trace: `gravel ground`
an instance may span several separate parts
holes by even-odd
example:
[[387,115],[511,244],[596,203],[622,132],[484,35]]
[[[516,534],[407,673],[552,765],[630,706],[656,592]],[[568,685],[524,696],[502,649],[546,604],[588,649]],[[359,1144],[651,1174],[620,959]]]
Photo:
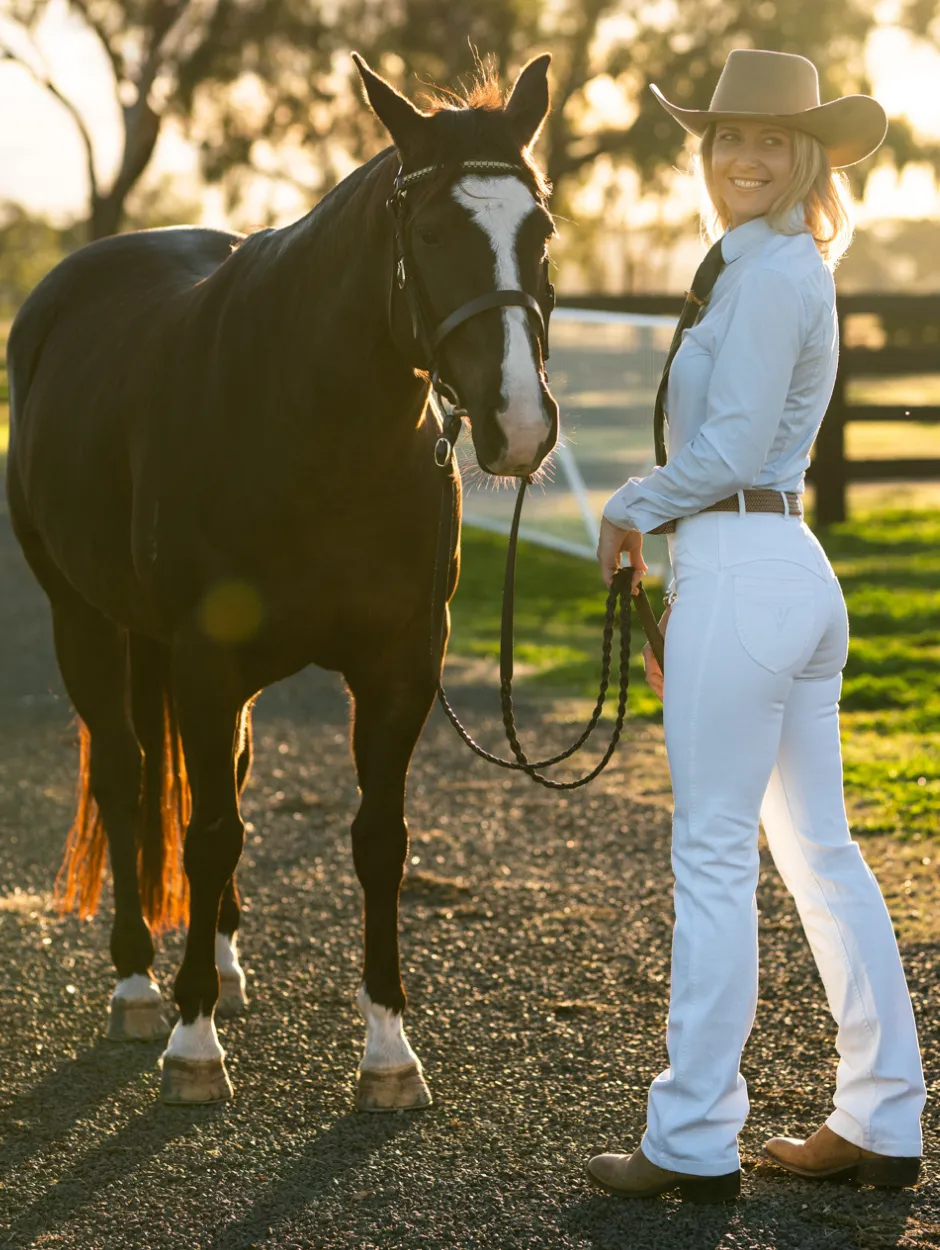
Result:
[[[655,739],[638,732],[615,770],[587,791],[560,798],[492,771],[469,755],[437,713],[427,728],[413,765],[409,807],[412,843],[401,912],[411,1039],[424,1061],[435,1102],[428,1111],[373,1117],[352,1111],[353,1079],[363,1032],[354,1007],[360,957],[360,896],[347,833],[357,797],[347,744],[345,695],[335,678],[311,671],[264,694],[256,710],[256,769],[244,802],[250,830],[239,876],[245,900],[241,946],[252,1001],[247,1015],[220,1028],[237,1097],[221,1107],[179,1110],[157,1102],[157,1045],[113,1045],[102,1038],[112,973],[107,953],[108,907],[91,923],[55,917],[50,893],[70,813],[76,761],[74,729],[54,665],[44,602],[19,559],[5,514],[0,515],[0,626],[6,646],[0,688],[0,1246],[236,1250],[252,1247],[538,1247],[798,1250],[940,1246],[940,1190],[935,1179],[936,1101],[928,1106],[929,1167],[919,1189],[892,1196],[844,1185],[813,1186],[760,1163],[760,1143],[771,1133],[807,1134],[826,1116],[834,1074],[834,1032],[794,910],[767,862],[760,885],[762,972],[760,1014],[743,1062],[754,1106],[743,1136],[744,1199],[732,1208],[693,1208],[668,1197],[630,1204],[599,1194],[584,1179],[583,1162],[597,1149],[632,1148],[643,1129],[647,1082],[663,1065],[671,915],[667,806],[630,783],[623,760],[658,762]],[[937,1084],[937,940],[929,935],[903,944],[932,1086]],[[454,695],[489,742],[497,742],[492,694],[467,676]],[[546,751],[571,733],[562,705],[542,704],[528,712]],[[155,973],[168,993],[181,948],[177,935],[163,942]]]

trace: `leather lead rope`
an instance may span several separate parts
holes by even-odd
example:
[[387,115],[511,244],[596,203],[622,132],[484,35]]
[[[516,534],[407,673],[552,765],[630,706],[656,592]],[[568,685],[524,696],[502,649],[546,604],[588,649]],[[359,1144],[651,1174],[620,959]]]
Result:
[[[506,769],[525,772],[534,781],[551,789],[570,790],[586,785],[601,773],[613,756],[622,733],[627,708],[631,635],[630,602],[635,598],[642,623],[651,622],[657,637],[658,629],[644,590],[640,587],[636,596],[631,596],[632,569],[624,568],[614,576],[607,598],[602,645],[601,679],[598,696],[590,719],[575,743],[563,752],[543,760],[529,760],[518,738],[512,699],[515,571],[521,513],[529,478],[521,478],[510,534],[503,591],[500,652],[500,697],[503,725],[514,759],[505,759],[486,750],[473,739],[451,706],[440,678],[456,503],[454,474],[449,471],[443,485],[432,599],[431,673],[438,676],[437,696],[443,710],[465,744],[487,762]],[[619,682],[617,715],[608,746],[598,765],[577,780],[562,782],[546,777],[539,771],[570,758],[586,744],[599,723],[609,688],[615,624],[619,633]]]

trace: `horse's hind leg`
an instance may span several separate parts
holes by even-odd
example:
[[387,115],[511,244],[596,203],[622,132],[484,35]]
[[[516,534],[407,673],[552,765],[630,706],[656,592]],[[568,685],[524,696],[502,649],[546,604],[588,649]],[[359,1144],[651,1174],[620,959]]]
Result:
[[420,1062],[404,1034],[402,1016],[406,1000],[400,974],[398,905],[408,841],[404,810],[406,776],[411,756],[434,697],[433,685],[418,676],[431,666],[419,643],[414,655],[383,657],[387,662],[366,671],[346,674],[356,701],[353,746],[362,798],[352,829],[354,864],[364,892],[365,945],[363,979],[357,1000],[367,1025],[365,1052],[359,1068],[356,1101],[357,1109],[371,1112],[428,1106],[431,1100]]
[[174,987],[180,1015],[163,1056],[162,1097],[169,1103],[206,1103],[228,1098],[232,1092],[214,1022],[214,1010],[220,992],[215,953],[222,896],[235,871],[243,846],[244,828],[239,814],[236,765],[245,696],[238,696],[226,653],[186,638],[174,649],[174,684],[177,710],[193,805],[185,842],[184,861],[190,889],[190,920],[184,956]]
[[[234,873],[226,884],[222,897],[217,928],[215,952],[220,981],[220,993],[215,1013],[217,1018],[227,1018],[242,1014],[248,1005],[245,974],[238,957],[237,944],[237,933],[240,921],[239,895]],[[251,704],[243,709],[240,736],[240,748],[236,764],[236,783],[239,796],[241,796],[250,771],[252,752]]]
[[[169,1030],[159,990],[151,973],[154,949],[150,931],[142,913],[137,866],[137,833],[142,773],[142,753],[128,714],[128,642],[126,633],[77,597],[53,603],[54,637],[58,661],[67,692],[84,724],[85,746],[90,746],[88,776],[82,778],[83,787],[89,787],[106,833],[113,878],[114,914],[110,948],[118,979],[110,1004],[108,1037],[113,1040],[152,1040],[166,1037]],[[98,830],[86,828],[84,846],[77,842],[69,866],[68,888],[80,897],[84,889],[93,911],[101,871],[93,847]],[[76,821],[75,834],[81,839],[81,821],[91,822],[86,796]]]

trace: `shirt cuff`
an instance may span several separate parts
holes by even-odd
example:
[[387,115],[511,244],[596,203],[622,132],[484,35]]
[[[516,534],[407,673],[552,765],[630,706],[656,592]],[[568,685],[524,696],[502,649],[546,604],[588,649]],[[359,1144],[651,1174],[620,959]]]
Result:
[[610,496],[603,508],[603,517],[620,529],[638,529],[631,514],[631,504],[635,502],[635,496],[634,485],[642,479],[636,478],[631,478],[620,489]]
[[672,514],[665,515],[660,508],[643,499],[638,489],[645,480],[634,476],[609,498],[603,508],[603,517],[620,529],[633,529],[646,534],[671,518]]

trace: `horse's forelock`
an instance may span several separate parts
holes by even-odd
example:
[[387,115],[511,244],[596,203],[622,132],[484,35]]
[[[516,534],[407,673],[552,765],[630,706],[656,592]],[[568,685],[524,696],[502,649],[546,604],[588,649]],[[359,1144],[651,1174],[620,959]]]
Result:
[[470,84],[458,91],[440,87],[432,87],[421,96],[419,102],[429,121],[425,129],[427,138],[416,165],[439,165],[439,174],[422,186],[421,199],[439,192],[458,176],[461,162],[475,160],[499,160],[520,165],[525,171],[540,202],[545,204],[551,191],[549,182],[527,152],[520,151],[504,112],[505,100],[495,72],[481,68]]

